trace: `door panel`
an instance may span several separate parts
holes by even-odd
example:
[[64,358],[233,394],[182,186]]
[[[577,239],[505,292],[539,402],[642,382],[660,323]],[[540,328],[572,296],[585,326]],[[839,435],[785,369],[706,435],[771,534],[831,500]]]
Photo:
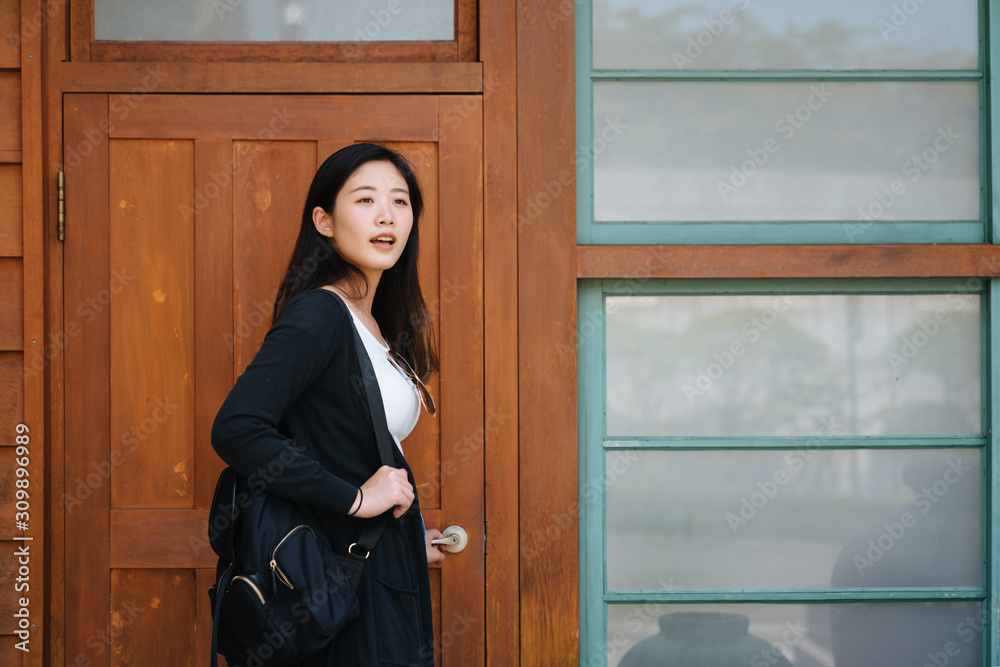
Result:
[[[431,574],[440,665],[484,665],[484,541],[481,437],[483,433],[482,188],[481,106],[478,97],[284,96],[148,96],[127,115],[110,119],[107,95],[66,95],[65,112],[68,232],[65,253],[65,317],[81,327],[66,347],[66,542],[67,580],[66,658],[96,665],[208,664],[211,626],[206,589],[216,560],[206,540],[207,510],[222,463],[210,448],[210,426],[233,381],[257,351],[269,324],[274,295],[297,234],[305,194],[316,167],[330,152],[358,140],[385,140],[411,160],[426,195],[419,274],[438,337],[442,368],[429,384],[440,405],[437,419],[425,417],[404,443],[428,526],[462,525],[470,533],[470,545]],[[461,111],[464,122],[441,133],[442,119]]]

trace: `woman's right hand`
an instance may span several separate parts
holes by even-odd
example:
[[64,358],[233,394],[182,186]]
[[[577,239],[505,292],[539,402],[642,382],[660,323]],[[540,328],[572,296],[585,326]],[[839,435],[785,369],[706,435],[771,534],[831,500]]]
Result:
[[[398,519],[408,510],[414,499],[413,487],[409,482],[406,470],[383,465],[361,486],[361,506],[353,515],[362,518],[369,518],[378,516],[393,507],[393,516]],[[356,500],[352,510],[358,505]]]

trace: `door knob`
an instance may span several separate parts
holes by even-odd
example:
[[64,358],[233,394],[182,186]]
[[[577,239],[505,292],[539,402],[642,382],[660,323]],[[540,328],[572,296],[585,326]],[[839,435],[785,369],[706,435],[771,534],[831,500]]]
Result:
[[457,553],[462,551],[468,545],[468,535],[464,528],[458,525],[450,525],[442,530],[443,537],[431,541],[431,545],[445,545],[445,548],[448,553]]

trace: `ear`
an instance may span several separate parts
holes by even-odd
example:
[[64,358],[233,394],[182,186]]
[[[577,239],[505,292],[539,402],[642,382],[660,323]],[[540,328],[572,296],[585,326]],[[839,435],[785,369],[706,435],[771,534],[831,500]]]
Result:
[[316,206],[313,210],[312,215],[314,226],[321,235],[331,238],[333,237],[332,219],[332,215],[328,213],[321,207]]

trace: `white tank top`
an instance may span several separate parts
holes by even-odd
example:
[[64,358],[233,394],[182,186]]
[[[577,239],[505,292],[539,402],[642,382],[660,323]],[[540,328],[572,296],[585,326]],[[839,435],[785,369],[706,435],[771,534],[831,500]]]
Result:
[[411,380],[394,366],[387,357],[388,349],[383,342],[378,340],[357,317],[352,309],[347,307],[373,365],[383,402],[389,432],[402,453],[401,441],[411,433],[419,418],[421,405]]

